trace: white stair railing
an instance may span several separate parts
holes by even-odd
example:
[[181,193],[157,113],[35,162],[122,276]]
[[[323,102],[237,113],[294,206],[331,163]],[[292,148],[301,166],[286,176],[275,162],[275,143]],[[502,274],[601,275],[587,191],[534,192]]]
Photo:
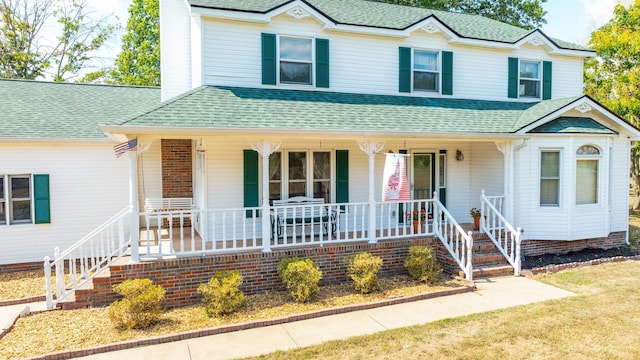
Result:
[[465,274],[466,281],[473,281],[472,249],[473,245],[472,231],[466,233],[444,206],[439,200],[436,192],[434,192],[433,200],[434,208],[433,227],[436,235]]
[[[54,259],[50,260],[48,256],[44,258],[44,268],[46,287],[46,298],[47,308],[52,309],[61,301],[74,293],[76,289],[84,285],[112,263],[126,254],[130,244],[129,227],[130,217],[130,208],[128,207],[118,213],[106,222],[98,227],[82,239],[61,253],[59,248],[55,248]],[[55,284],[55,297],[52,284]]]
[[521,268],[521,249],[522,231],[520,227],[515,228],[509,223],[496,206],[498,204],[502,206],[504,196],[486,196],[484,190],[482,190],[481,199],[481,222],[480,231],[485,232],[506,259],[514,269],[514,275],[519,277]]

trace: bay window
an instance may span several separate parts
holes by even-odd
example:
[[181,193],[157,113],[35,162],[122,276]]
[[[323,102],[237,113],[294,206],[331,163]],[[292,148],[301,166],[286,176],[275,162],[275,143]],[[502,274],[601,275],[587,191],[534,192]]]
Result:
[[541,152],[540,163],[540,206],[552,206],[559,207],[560,176],[560,151],[555,150],[550,152],[546,150]]
[[596,147],[589,145],[584,145],[579,148],[576,153],[576,205],[597,204],[598,202],[598,174],[600,151]]

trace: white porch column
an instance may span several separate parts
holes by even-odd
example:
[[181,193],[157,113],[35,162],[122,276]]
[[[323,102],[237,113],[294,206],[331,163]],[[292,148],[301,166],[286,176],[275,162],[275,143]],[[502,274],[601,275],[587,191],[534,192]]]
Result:
[[511,160],[512,155],[510,143],[506,141],[501,142],[496,142],[497,149],[503,154],[503,190],[504,200],[501,211],[503,216],[511,222],[513,219],[510,218],[511,210],[511,176],[512,178],[511,165],[512,161]]
[[130,192],[129,200],[130,212],[131,216],[130,223],[131,255],[130,262],[135,263],[139,262],[139,215],[138,186],[138,176],[137,155],[137,151],[128,151],[129,163],[129,188]]
[[369,222],[368,227],[369,243],[377,243],[376,232],[376,218],[375,195],[375,191],[374,187],[375,183],[375,154],[380,152],[384,146],[384,143],[377,143],[372,140],[367,141],[359,140],[358,142],[359,148],[369,156],[369,199],[368,197],[369,205]]
[[251,148],[258,153],[262,158],[262,202],[261,206],[262,210],[262,230],[263,252],[270,252],[271,238],[270,207],[269,209],[269,156],[280,148],[280,143],[274,143],[267,141],[259,141],[261,142],[251,143]]

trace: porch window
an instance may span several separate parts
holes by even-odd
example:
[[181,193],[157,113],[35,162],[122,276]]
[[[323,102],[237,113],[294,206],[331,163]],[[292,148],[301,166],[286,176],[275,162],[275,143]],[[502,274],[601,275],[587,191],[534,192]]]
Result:
[[519,97],[525,97],[540,98],[541,79],[540,62],[524,61],[520,61],[520,70],[519,77],[520,75],[519,86]]
[[542,151],[541,154],[540,187],[540,206],[559,206],[559,196],[560,174],[560,151]]
[[270,155],[269,162],[269,201],[278,200],[282,198],[282,154],[279,152],[275,152]]
[[331,201],[331,185],[332,181],[331,160],[331,153],[328,151],[305,151],[290,151],[276,152],[270,155],[269,164],[269,196],[270,200],[276,200],[289,198],[297,196],[304,196],[318,198],[323,198],[327,203]]
[[312,85],[312,61],[313,57],[312,52],[312,39],[285,37],[280,37],[279,46],[280,82],[290,84],[301,84]]
[[598,204],[598,174],[600,151],[596,147],[589,145],[584,145],[579,148],[576,153],[576,205]]
[[438,64],[438,52],[425,51],[419,50],[414,50],[413,63],[413,91],[428,91],[439,92],[439,84],[440,70]]
[[6,213],[6,209],[5,190],[6,186],[5,185],[5,178],[4,176],[0,176],[0,225],[6,224],[7,220]]

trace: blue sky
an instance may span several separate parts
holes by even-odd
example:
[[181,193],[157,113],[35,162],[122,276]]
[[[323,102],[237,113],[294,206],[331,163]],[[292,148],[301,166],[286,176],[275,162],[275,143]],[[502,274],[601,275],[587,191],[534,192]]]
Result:
[[613,11],[615,4],[620,3],[625,6],[629,6],[632,0],[547,0],[547,3],[543,6],[547,13],[545,17],[547,24],[542,27],[542,31],[552,37],[586,46],[592,32],[610,20],[613,15]]

